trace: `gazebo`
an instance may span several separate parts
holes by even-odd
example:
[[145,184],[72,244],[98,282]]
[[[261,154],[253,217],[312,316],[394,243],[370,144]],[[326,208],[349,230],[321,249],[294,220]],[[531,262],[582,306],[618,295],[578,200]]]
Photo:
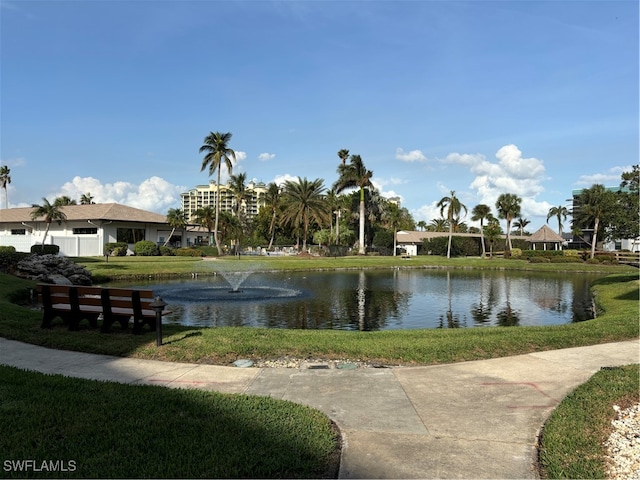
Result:
[[547,225],[543,225],[541,228],[528,238],[527,237],[527,242],[531,243],[532,247],[531,247],[534,251],[536,248],[536,244],[542,244],[543,250],[548,250],[547,245],[554,245],[554,250],[562,250],[562,245],[564,240],[561,236],[556,233]]

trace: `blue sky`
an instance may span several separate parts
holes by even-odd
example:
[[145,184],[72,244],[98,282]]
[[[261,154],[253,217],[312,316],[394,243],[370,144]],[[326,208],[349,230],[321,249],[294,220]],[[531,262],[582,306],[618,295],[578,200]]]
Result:
[[117,202],[161,213],[180,206],[180,193],[209,182],[208,173],[199,171],[203,156],[197,152],[209,131],[232,132],[231,146],[239,155],[233,173],[245,172],[249,179],[267,182],[299,177],[322,178],[328,188],[336,181],[337,151],[344,148],[361,155],[383,196],[399,196],[417,221],[439,217],[435,204],[452,190],[469,209],[479,203],[493,204],[500,193],[515,193],[523,198],[523,211],[532,231],[545,223],[549,207],[565,204],[573,189],[599,184],[619,185],[621,173],[639,162],[638,1],[205,1],[37,1],[1,0],[0,163],[10,166],[9,206],[27,206],[63,194],[77,199],[89,191],[97,202]]

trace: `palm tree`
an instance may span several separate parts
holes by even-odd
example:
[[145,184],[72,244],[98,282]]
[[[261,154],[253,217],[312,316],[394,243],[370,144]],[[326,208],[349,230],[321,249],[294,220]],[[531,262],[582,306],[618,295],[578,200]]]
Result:
[[331,214],[325,201],[323,195],[325,189],[322,178],[311,181],[298,177],[298,181],[286,181],[284,187],[284,198],[283,221],[291,223],[294,228],[302,228],[303,246],[303,250],[306,250],[306,244],[310,223],[313,221],[320,223],[330,222]]
[[[209,239],[208,244],[211,245],[212,232],[215,227],[217,223],[218,217],[218,212],[209,205],[198,209],[194,213],[194,219],[197,224],[207,229],[209,235]],[[218,246],[218,254],[220,255],[222,252]]]
[[531,223],[530,220],[524,218],[520,216],[514,224],[515,228],[519,229],[520,236],[524,236],[524,228]]
[[70,196],[60,196],[55,199],[54,202],[55,205],[60,206],[77,205],[77,202],[69,197]]
[[186,222],[184,212],[182,209],[176,209],[172,208],[168,210],[167,217],[167,222],[172,229],[171,233],[163,245],[164,247],[168,244],[176,230],[177,229],[184,229],[186,226]]
[[243,172],[236,175],[231,175],[228,183],[229,189],[233,197],[235,205],[235,214],[239,228],[235,228],[235,232],[237,233],[236,239],[236,253],[238,253],[240,248],[240,236],[242,232],[243,217],[242,206],[249,197],[246,187],[246,173]]
[[85,205],[94,204],[93,199],[95,197],[91,196],[90,192],[85,193],[87,194],[82,194],[81,198],[80,199],[80,203],[81,205]]
[[486,257],[486,249],[484,237],[484,220],[488,220],[492,217],[491,210],[489,206],[485,204],[477,204],[472,210],[471,221],[480,221],[481,247],[482,245],[482,258]]
[[550,218],[556,216],[558,223],[558,235],[562,237],[562,229],[563,227],[562,220],[566,220],[567,217],[570,213],[566,206],[559,206],[550,208],[547,217],[547,224]]
[[232,136],[231,133],[210,132],[204,139],[204,144],[199,148],[199,153],[206,152],[202,162],[201,169],[202,172],[208,165],[210,177],[217,170],[217,190],[215,206],[215,221],[213,229],[215,242],[219,256],[221,253],[221,249],[217,231],[218,227],[220,203],[220,177],[222,164],[224,163],[230,175],[231,174],[233,165],[232,160],[236,161],[235,151],[227,146]]
[[498,211],[499,218],[506,220],[506,237],[505,248],[510,254],[512,247],[510,235],[511,223],[514,219],[520,215],[521,207],[520,205],[522,200],[521,198],[514,194],[501,194],[496,201],[496,208]]
[[577,214],[577,225],[583,227],[593,225],[593,234],[590,258],[594,258],[598,232],[600,225],[607,212],[611,211],[615,200],[610,192],[601,184],[594,184],[591,188],[583,190],[579,197],[579,208]]
[[493,246],[495,242],[501,234],[501,229],[498,220],[491,216],[487,225],[484,229],[484,233],[483,234],[487,239],[489,243],[490,247],[490,257],[493,258]]
[[11,183],[10,170],[8,166],[4,165],[0,167],[0,188],[3,188],[5,191],[5,209],[9,208],[8,207],[8,196],[7,185]]
[[45,241],[52,222],[56,220],[59,224],[63,221],[66,221],[66,215],[62,210],[63,205],[56,200],[51,204],[44,196],[42,205],[34,204],[32,205],[33,209],[31,212],[31,219],[35,221],[39,218],[43,217],[46,224],[46,228],[44,234],[42,242],[42,250],[44,250]]
[[346,161],[349,157],[349,150],[347,149],[340,149],[337,154],[340,159],[341,159],[342,165],[346,165]]
[[397,231],[412,221],[411,217],[406,208],[401,208],[397,205],[393,203],[388,203],[387,207],[383,215],[383,217],[388,227],[393,233],[393,256],[396,256],[397,252],[397,245],[396,241]]
[[269,251],[272,247],[275,237],[277,217],[281,207],[282,201],[281,189],[276,183],[272,182],[267,185],[267,191],[265,197],[265,203],[271,210],[271,219],[269,227],[270,239],[268,247]]
[[438,232],[442,232],[446,231],[449,227],[449,223],[448,223],[447,219],[442,217],[443,218],[433,219],[430,223],[428,229],[429,231]]
[[417,222],[417,227],[420,228],[421,231],[423,231],[427,228],[427,224],[426,221],[422,220]]
[[248,193],[246,187],[246,173],[243,172],[236,175],[231,175],[228,183],[229,189],[233,197],[235,205],[235,213],[236,217],[241,218],[241,209],[243,202],[245,202],[248,197]]
[[370,189],[372,186],[371,179],[373,175],[372,171],[366,169],[360,155],[351,155],[349,164],[343,164],[339,165],[338,170],[339,177],[333,187],[334,191],[338,194],[350,188],[358,188],[360,192],[359,217],[359,243],[358,254],[365,254],[365,189]]
[[459,200],[455,195],[455,191],[451,191],[451,196],[442,198],[437,205],[440,209],[440,214],[444,216],[443,213],[447,209],[447,220],[449,224],[449,236],[448,243],[447,258],[450,258],[453,230],[454,224],[458,224],[461,213],[463,209],[467,215],[467,207],[459,201]]

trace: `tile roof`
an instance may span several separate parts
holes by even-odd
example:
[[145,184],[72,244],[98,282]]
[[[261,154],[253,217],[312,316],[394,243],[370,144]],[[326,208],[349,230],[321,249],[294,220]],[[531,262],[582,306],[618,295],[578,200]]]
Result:
[[[70,205],[62,207],[68,221],[102,220],[111,221],[125,221],[145,223],[154,223],[167,224],[166,215],[159,214],[115,203],[106,203],[104,204],[78,205]],[[32,207],[21,207],[23,208],[0,209],[0,223],[14,223],[34,221],[31,217]],[[43,221],[45,218],[39,218],[38,221]]]

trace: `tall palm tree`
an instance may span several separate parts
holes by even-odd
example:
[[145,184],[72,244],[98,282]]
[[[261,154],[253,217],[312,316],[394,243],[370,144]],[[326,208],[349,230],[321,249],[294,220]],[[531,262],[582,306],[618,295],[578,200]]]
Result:
[[80,203],[81,205],[85,205],[94,204],[93,199],[95,197],[91,196],[90,192],[85,193],[87,194],[82,194],[81,198],[80,199]]
[[168,210],[167,217],[167,222],[172,229],[171,233],[165,242],[163,246],[166,246],[169,242],[177,229],[183,229],[186,227],[186,223],[184,211],[181,209],[176,209],[172,208]]
[[515,228],[519,229],[519,232],[520,236],[524,236],[524,228],[531,223],[531,221],[520,216],[513,225]]
[[417,225],[418,229],[419,227],[421,231],[423,231],[427,228],[427,224],[426,221],[422,220],[420,221],[418,221],[416,225]]
[[[209,205],[208,205],[198,209],[194,212],[194,219],[197,224],[207,229],[209,236],[208,242],[209,246],[212,244],[211,239],[213,230],[217,224],[218,216],[218,212],[213,208]],[[217,246],[219,256],[222,252],[221,249]]]
[[242,205],[250,197],[246,187],[246,173],[243,172],[236,175],[231,175],[228,183],[229,189],[233,197],[233,200],[235,204],[235,216],[237,219],[237,224],[240,228],[235,228],[236,236],[236,253],[238,253],[240,248],[240,239],[244,217],[242,209]]
[[231,174],[233,165],[232,160],[236,161],[235,152],[228,145],[232,136],[231,133],[210,132],[204,139],[204,144],[199,148],[199,153],[206,152],[201,165],[201,171],[208,167],[210,176],[217,171],[217,190],[215,206],[215,220],[213,230],[215,242],[219,256],[221,253],[221,248],[217,232],[218,228],[220,204],[220,180],[222,163],[224,163],[230,175]]
[[547,217],[547,224],[550,218],[556,216],[558,223],[558,235],[562,237],[562,233],[563,225],[562,220],[566,220],[567,217],[570,213],[567,207],[562,205],[550,208]]
[[486,248],[484,236],[484,221],[488,220],[492,217],[491,210],[489,206],[485,204],[478,204],[472,209],[472,213],[471,220],[480,222],[481,245],[482,247],[482,258],[486,257]]
[[8,196],[7,185],[11,183],[10,170],[8,166],[4,165],[0,167],[0,188],[3,188],[5,191],[5,209],[9,208],[8,207]]
[[324,199],[323,194],[325,189],[322,178],[310,181],[305,178],[298,177],[298,181],[296,182],[290,180],[285,182],[284,189],[284,199],[283,220],[292,224],[294,228],[302,228],[303,250],[305,250],[309,229],[309,225],[313,222],[324,223],[330,221],[330,212],[327,204]]
[[593,225],[593,233],[590,258],[594,258],[595,250],[597,242],[598,229],[607,212],[611,211],[615,201],[612,192],[607,191],[603,185],[599,184],[594,184],[591,188],[583,190],[579,197],[579,208],[577,214],[577,226],[586,227]]
[[243,172],[236,175],[231,175],[228,183],[229,189],[233,197],[235,205],[235,213],[236,217],[241,218],[242,203],[245,202],[249,195],[248,194],[246,186],[246,181],[247,175]]
[[372,186],[371,179],[373,175],[372,171],[366,169],[360,155],[351,155],[349,164],[343,164],[339,165],[338,170],[339,177],[333,187],[334,191],[338,194],[348,189],[354,188],[358,188],[360,192],[359,215],[359,246],[358,250],[359,254],[365,254],[365,189],[370,189]]
[[438,202],[437,206],[440,207],[440,214],[444,217],[443,213],[446,208],[447,214],[447,219],[449,226],[449,236],[448,243],[447,258],[450,258],[452,240],[454,224],[458,224],[458,223],[462,209],[467,215],[467,207],[459,201],[455,194],[455,191],[451,191],[450,196],[444,197]]
[[270,239],[268,249],[271,249],[275,238],[277,219],[282,203],[281,188],[276,183],[272,182],[267,185],[267,191],[265,195],[265,203],[271,211],[271,219],[269,227]]
[[349,150],[347,149],[340,149],[337,154],[340,159],[341,159],[342,165],[346,165],[346,161],[349,157]]
[[66,220],[66,215],[62,209],[63,205],[57,199],[51,204],[47,199],[43,197],[43,202],[41,205],[35,204],[32,205],[33,209],[31,212],[31,219],[35,221],[43,216],[46,227],[44,234],[42,244],[42,250],[44,250],[45,241],[50,228],[51,222],[56,221],[59,223]]
[[510,254],[512,247],[510,233],[511,225],[512,221],[520,215],[521,209],[521,203],[522,199],[516,195],[506,193],[508,194],[501,194],[496,201],[496,210],[497,208],[499,218],[506,220],[506,237],[505,248]]

